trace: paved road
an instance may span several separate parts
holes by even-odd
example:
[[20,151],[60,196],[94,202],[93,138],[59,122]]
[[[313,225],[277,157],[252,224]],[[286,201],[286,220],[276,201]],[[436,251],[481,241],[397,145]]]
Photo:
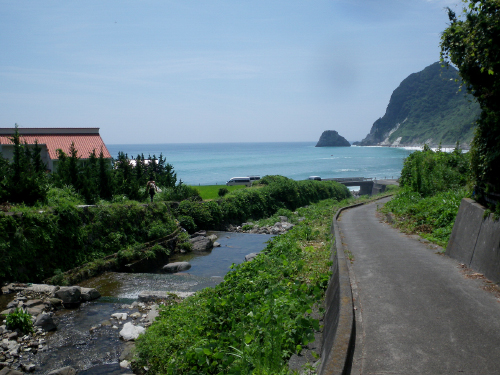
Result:
[[424,244],[399,232],[388,225],[380,222],[376,215],[376,206],[381,204],[384,200],[348,210],[343,213],[339,223],[343,241],[355,257],[352,268],[355,278],[354,291],[357,325],[357,336],[352,374],[500,374],[500,303],[494,294],[481,289],[484,281],[465,278],[458,268],[457,262],[443,255],[438,255]]

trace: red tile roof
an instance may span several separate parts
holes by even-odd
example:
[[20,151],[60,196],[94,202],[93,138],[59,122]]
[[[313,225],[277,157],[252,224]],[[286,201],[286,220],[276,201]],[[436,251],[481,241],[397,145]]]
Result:
[[[102,148],[104,158],[112,158],[102,139],[99,134],[31,134],[29,135],[19,135],[22,143],[34,144],[36,139],[40,145],[45,144],[48,150],[49,157],[54,160],[57,159],[56,149],[60,149],[64,152],[69,155],[70,147],[73,141],[78,152],[78,156],[84,159],[88,158],[94,149],[98,158]],[[0,144],[12,144],[12,140],[8,139],[12,136],[0,135]]]

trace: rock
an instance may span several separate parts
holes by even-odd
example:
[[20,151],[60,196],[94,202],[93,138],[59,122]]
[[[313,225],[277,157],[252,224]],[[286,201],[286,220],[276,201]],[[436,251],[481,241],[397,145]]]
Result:
[[52,306],[57,309],[57,308],[61,308],[63,307],[62,304],[63,301],[61,299],[57,298],[49,298],[48,300],[51,305]]
[[220,243],[215,241],[214,243],[213,241],[213,247],[221,247],[221,244]]
[[133,319],[136,319],[141,317],[142,316],[141,313],[137,312],[133,313],[129,316]]
[[159,312],[158,307],[157,305],[154,305],[148,313],[145,320],[147,324],[152,324],[157,317],[159,316]]
[[284,216],[279,216],[280,222],[288,222],[288,217]]
[[34,372],[36,367],[35,364],[29,363],[31,364],[21,364],[21,369],[25,372]]
[[54,370],[48,373],[47,375],[74,375],[76,374],[76,370],[69,366]]
[[24,306],[28,308],[30,308],[42,305],[45,303],[40,299],[35,299],[33,300],[29,300],[24,303]]
[[332,130],[328,130],[323,132],[317,144],[316,143],[316,147],[349,147],[351,146],[349,142],[343,137],[339,135],[337,131]]
[[217,235],[213,234],[209,236],[206,237],[209,239],[213,242],[214,241],[217,239]]
[[204,252],[207,251],[211,250],[213,248],[213,244],[211,240],[205,237],[198,236],[198,237],[191,238],[189,241],[192,245],[192,251]]
[[256,253],[251,253],[245,256],[245,260],[246,262],[251,261],[259,254]]
[[126,320],[128,318],[128,314],[126,313],[113,313],[115,314],[110,315],[114,318],[118,320]]
[[57,327],[52,318],[49,314],[39,314],[34,324],[35,327],[39,327],[43,329],[43,331],[47,332],[56,330],[58,328]]
[[200,236],[205,237],[206,235],[206,231],[202,230],[202,231],[195,232],[195,233],[191,235],[191,238],[199,237]]
[[21,291],[25,289],[30,286],[29,284],[19,283],[11,283],[1,288],[2,292],[2,294],[8,294]]
[[37,316],[43,312],[43,305],[42,307],[38,307],[38,306],[36,307],[28,308],[27,311],[30,315],[35,316]]
[[182,272],[191,268],[191,264],[188,262],[172,262],[174,263],[169,263],[163,267],[163,271],[170,273]]
[[91,301],[97,299],[101,297],[100,293],[94,288],[81,288],[81,300],[87,302],[87,301]]
[[293,228],[294,226],[295,225],[290,223],[284,222],[281,223],[281,228],[286,231],[287,231]]
[[10,308],[10,309],[5,310],[1,312],[0,311],[0,315],[7,315],[14,311],[15,310],[14,308]]
[[42,293],[48,295],[52,295],[61,287],[57,286],[44,284],[32,284],[26,288],[26,291],[38,293]]
[[137,339],[139,335],[145,332],[145,328],[140,326],[136,326],[134,325],[130,322],[129,322],[124,325],[122,330],[119,332],[121,338],[126,341],[131,341]]
[[124,347],[122,352],[120,355],[119,360],[121,361],[126,360],[130,362],[133,358],[134,353],[135,343],[131,342],[127,342],[123,345]]
[[15,370],[12,369],[8,367],[5,367],[0,371],[0,375],[23,375],[23,373],[19,371]]
[[66,307],[74,307],[80,305],[81,289],[79,286],[71,286],[69,287],[62,287],[55,292],[54,296],[62,300],[63,305]]
[[142,291],[138,296],[138,300],[141,302],[148,302],[158,300],[165,300],[171,298],[171,296],[165,291]]
[[119,363],[120,367],[121,368],[125,369],[130,367],[130,363],[126,360],[124,360]]

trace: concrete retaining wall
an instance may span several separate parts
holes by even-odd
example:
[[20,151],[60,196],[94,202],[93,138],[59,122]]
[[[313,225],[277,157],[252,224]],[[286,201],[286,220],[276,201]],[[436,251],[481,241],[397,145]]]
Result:
[[332,231],[335,237],[335,243],[332,249],[332,254],[331,259],[333,263],[331,270],[333,271],[325,296],[325,311],[321,363],[318,373],[319,375],[344,374],[348,374],[350,370],[350,365],[351,356],[354,345],[355,334],[353,304],[347,259],[345,257],[337,222],[338,217],[344,209],[357,206],[360,204],[339,209],[333,220]]
[[485,208],[476,202],[468,198],[464,198],[461,203],[459,210],[446,251],[447,255],[465,264],[469,267],[483,274],[489,279],[495,282],[500,282],[500,221],[494,221],[492,214],[485,218]]

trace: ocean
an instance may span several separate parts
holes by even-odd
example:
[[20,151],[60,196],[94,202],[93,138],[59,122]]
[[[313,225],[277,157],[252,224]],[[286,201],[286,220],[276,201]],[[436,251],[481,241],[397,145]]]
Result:
[[115,159],[121,151],[132,157],[142,153],[146,157],[163,154],[168,163],[172,164],[178,179],[189,185],[222,185],[232,177],[255,175],[282,175],[295,180],[303,180],[311,176],[319,176],[323,178],[368,177],[380,179],[385,178],[396,178],[400,176],[404,158],[414,151],[402,148],[376,147],[315,147],[315,142],[283,142],[281,143],[209,143],[187,144],[107,144],[108,150]]

